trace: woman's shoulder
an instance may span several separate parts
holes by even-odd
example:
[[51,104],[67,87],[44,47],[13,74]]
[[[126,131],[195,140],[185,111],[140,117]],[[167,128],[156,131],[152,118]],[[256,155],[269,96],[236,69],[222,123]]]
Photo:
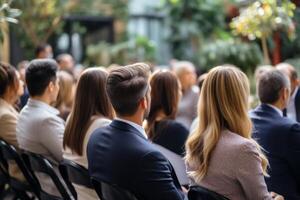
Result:
[[94,129],[109,125],[111,122],[111,120],[103,117],[93,117],[92,120],[93,120],[92,123],[91,123],[89,128],[92,128],[93,126]]
[[254,140],[247,138],[244,137],[236,133],[226,130],[224,130],[222,134],[221,140],[223,144],[227,144],[228,148],[229,147],[236,152],[240,154],[240,153],[253,152],[257,152],[257,148],[255,143]]

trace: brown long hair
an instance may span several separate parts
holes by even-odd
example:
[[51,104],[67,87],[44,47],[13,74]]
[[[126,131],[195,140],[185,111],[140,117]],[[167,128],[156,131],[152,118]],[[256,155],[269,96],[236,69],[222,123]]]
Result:
[[10,87],[17,93],[19,86],[19,78],[18,78],[16,69],[11,65],[3,62],[0,62],[0,97],[3,97],[6,92]]
[[113,118],[113,110],[105,89],[106,85],[108,74],[105,70],[98,68],[91,68],[84,71],[80,77],[77,85],[75,97],[69,120],[68,119],[64,134],[63,145],[64,148],[69,147],[71,150],[79,155],[82,155],[83,149],[83,143],[85,136],[86,132],[90,125],[93,121],[92,117],[95,115],[101,115],[104,117],[111,119]]
[[251,140],[256,144],[262,163],[262,167],[266,176],[266,170],[268,162],[261,150],[260,146],[251,138],[252,124],[248,114],[249,85],[247,76],[241,71],[238,68],[232,67],[219,66],[212,69],[208,74],[203,84],[198,105],[199,124],[195,131],[189,138],[186,144],[187,153],[186,156],[186,162],[191,166],[197,166],[196,170],[190,173],[191,176],[196,179],[196,182],[200,181],[207,173],[211,155],[222,133],[222,130],[227,129],[243,137]]
[[146,126],[145,126],[147,134],[150,140],[153,140],[156,136],[156,131],[154,130],[155,126],[155,122],[157,119],[159,112],[163,112],[165,116],[164,119],[175,119],[178,108],[178,104],[180,96],[180,84],[175,74],[168,70],[160,70],[153,73],[150,80],[151,90],[151,102],[150,111],[147,120]]

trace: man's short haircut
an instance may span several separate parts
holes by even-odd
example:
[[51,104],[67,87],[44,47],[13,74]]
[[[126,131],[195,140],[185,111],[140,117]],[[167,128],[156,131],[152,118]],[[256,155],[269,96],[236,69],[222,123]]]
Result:
[[57,76],[56,75],[58,67],[56,62],[52,59],[35,59],[30,62],[28,67],[26,70],[26,82],[30,96],[38,96],[42,95],[47,87],[51,81],[56,81]]
[[282,90],[282,89],[290,87],[290,83],[288,77],[278,70],[274,69],[273,70],[267,71],[262,74],[259,79],[258,86],[258,94],[259,98],[262,103],[267,103],[271,104],[274,103],[279,100],[280,94]]
[[146,96],[148,90],[149,84],[150,67],[144,63],[138,63],[122,67],[118,67],[111,70],[107,80],[107,84],[106,86],[108,95],[113,106],[117,114],[123,116],[129,116],[134,114],[137,110],[141,99]]

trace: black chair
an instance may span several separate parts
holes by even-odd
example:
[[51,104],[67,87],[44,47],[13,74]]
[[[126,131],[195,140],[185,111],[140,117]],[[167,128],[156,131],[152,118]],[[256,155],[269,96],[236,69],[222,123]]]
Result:
[[[9,144],[3,140],[0,140],[0,160],[1,164],[0,168],[2,176],[2,180],[6,179],[11,189],[15,194],[15,196],[20,198],[23,199],[34,199],[34,196],[38,198],[39,193],[37,187],[38,182],[37,181],[33,176],[26,166],[24,162],[16,150],[15,147]],[[9,174],[9,166],[12,162],[16,163],[16,164],[21,172],[25,179],[24,181],[19,180],[13,177]],[[32,195],[30,196],[26,193],[30,192]]]
[[45,158],[41,155],[26,151],[22,155],[25,161],[25,162],[32,171],[36,179],[38,179],[37,178],[34,173],[43,173],[50,177],[57,189],[60,193],[61,197],[50,194],[43,190],[39,183],[40,192],[40,196],[39,194],[41,200],[74,200],[74,197],[70,194],[68,192],[56,173],[51,163]]
[[190,186],[188,194],[188,199],[191,200],[229,200],[229,199],[217,193],[207,189],[201,186]]
[[137,197],[127,190],[124,189],[116,185],[107,183],[105,182],[99,181],[92,177],[91,180],[92,183],[95,189],[97,194],[101,200],[138,200]]
[[94,189],[92,184],[91,183],[90,177],[87,169],[84,167],[72,161],[64,159],[60,164],[59,166],[59,170],[65,182],[69,188],[75,198],[78,199],[76,191],[72,184],[74,184],[86,187],[92,189]]

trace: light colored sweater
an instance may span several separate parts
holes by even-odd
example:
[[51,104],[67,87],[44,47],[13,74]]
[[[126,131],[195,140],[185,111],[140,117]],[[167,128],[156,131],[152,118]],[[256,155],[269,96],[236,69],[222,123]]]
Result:
[[[261,159],[259,156],[258,151],[254,142],[229,131],[223,131],[219,140],[215,148],[212,153],[207,173],[201,181],[196,183],[208,189],[216,192],[232,200],[273,200],[269,193],[264,179],[262,166],[261,165]],[[189,171],[194,171],[197,167],[191,163],[188,163]]]

